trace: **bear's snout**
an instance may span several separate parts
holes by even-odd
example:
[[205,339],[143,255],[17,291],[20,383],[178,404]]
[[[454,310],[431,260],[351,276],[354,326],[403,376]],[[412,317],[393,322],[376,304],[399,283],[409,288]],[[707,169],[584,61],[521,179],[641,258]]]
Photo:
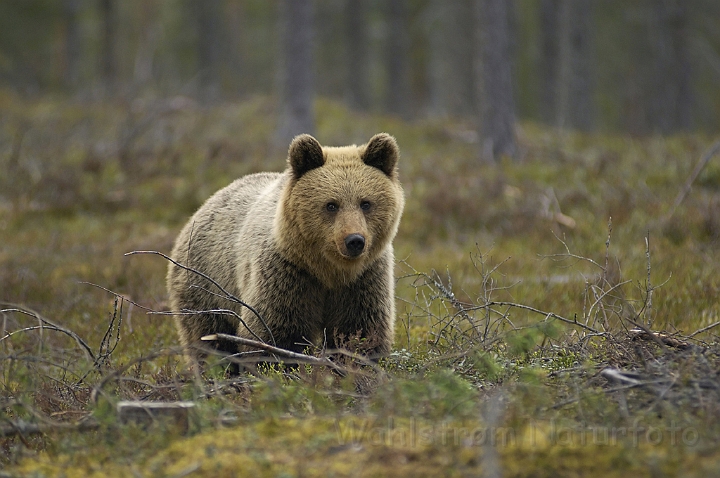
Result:
[[365,238],[360,234],[351,234],[346,236],[344,242],[345,242],[345,246],[350,257],[355,257],[359,256],[363,252],[365,245]]

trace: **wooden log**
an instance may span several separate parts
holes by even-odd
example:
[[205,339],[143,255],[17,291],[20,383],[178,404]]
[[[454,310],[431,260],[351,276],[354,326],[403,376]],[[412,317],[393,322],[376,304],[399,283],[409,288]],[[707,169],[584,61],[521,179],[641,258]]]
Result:
[[628,331],[629,335],[633,340],[640,339],[650,341],[658,341],[667,346],[677,348],[683,350],[691,348],[693,346],[688,342],[684,341],[665,333],[647,331],[639,328],[635,328]]
[[180,433],[184,434],[188,432],[189,426],[189,411],[196,406],[194,402],[185,401],[173,402],[129,401],[120,401],[117,405],[117,411],[121,423],[134,423],[144,426],[149,426],[157,423],[169,427],[177,429]]

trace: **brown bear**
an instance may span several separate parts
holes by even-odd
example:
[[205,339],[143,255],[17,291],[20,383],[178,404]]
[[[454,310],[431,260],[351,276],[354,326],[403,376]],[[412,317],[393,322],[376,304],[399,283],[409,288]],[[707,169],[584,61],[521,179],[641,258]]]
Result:
[[[216,285],[194,272],[170,264],[167,278],[170,301],[182,343],[191,355],[203,357],[201,350],[213,342],[201,342],[200,338],[208,334],[225,333],[262,341],[293,351],[301,351],[310,344],[329,349],[338,347],[337,337],[358,337],[369,345],[368,355],[375,357],[388,353],[393,342],[395,313],[394,300],[394,258],[392,242],[396,234],[404,205],[404,195],[398,176],[399,149],[393,136],[381,132],[362,146],[323,147],[311,135],[298,135],[290,145],[286,170],[281,173],[257,173],[240,178],[208,199],[187,223],[176,240],[171,256],[176,261],[213,279]],[[253,349],[229,343],[214,342],[215,348],[225,353],[249,352]],[[228,299],[217,285],[252,308]]]

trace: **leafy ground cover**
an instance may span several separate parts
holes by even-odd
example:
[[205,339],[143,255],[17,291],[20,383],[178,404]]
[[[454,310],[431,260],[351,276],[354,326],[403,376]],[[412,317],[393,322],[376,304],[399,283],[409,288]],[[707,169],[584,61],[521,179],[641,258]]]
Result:
[[[318,102],[318,138],[324,144],[361,143],[379,130],[395,134],[402,149],[401,172],[408,203],[396,243],[398,312],[394,353],[375,366],[349,356],[341,365],[342,373],[308,363],[291,370],[266,364],[254,372],[229,377],[219,363],[198,377],[185,368],[167,309],[164,281],[166,262],[157,255],[124,255],[141,249],[167,252],[184,221],[209,195],[243,173],[283,169],[285,151],[270,145],[277,109],[268,97],[204,108],[185,98],[89,104],[50,98],[27,100],[0,91],[0,333],[1,475],[6,476],[466,476],[627,476],[710,476],[720,470],[720,348],[714,327],[720,319],[718,257],[720,246],[720,159],[710,159],[677,209],[672,204],[714,138],[697,135],[637,138],[614,134],[577,135],[530,124],[519,125],[520,159],[494,165],[477,162],[471,126],[458,121],[406,122],[375,115],[358,115],[329,100]],[[193,400],[187,433],[161,422],[147,428],[119,422],[114,406],[121,400]]]

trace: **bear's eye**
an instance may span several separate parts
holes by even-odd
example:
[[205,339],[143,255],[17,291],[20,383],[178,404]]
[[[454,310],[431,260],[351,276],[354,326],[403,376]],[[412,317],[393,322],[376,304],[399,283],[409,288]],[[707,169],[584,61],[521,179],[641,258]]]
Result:
[[325,207],[328,212],[337,212],[339,208],[338,204],[334,202],[328,202]]
[[365,211],[369,210],[371,207],[371,203],[368,201],[362,201],[360,204],[360,208]]

